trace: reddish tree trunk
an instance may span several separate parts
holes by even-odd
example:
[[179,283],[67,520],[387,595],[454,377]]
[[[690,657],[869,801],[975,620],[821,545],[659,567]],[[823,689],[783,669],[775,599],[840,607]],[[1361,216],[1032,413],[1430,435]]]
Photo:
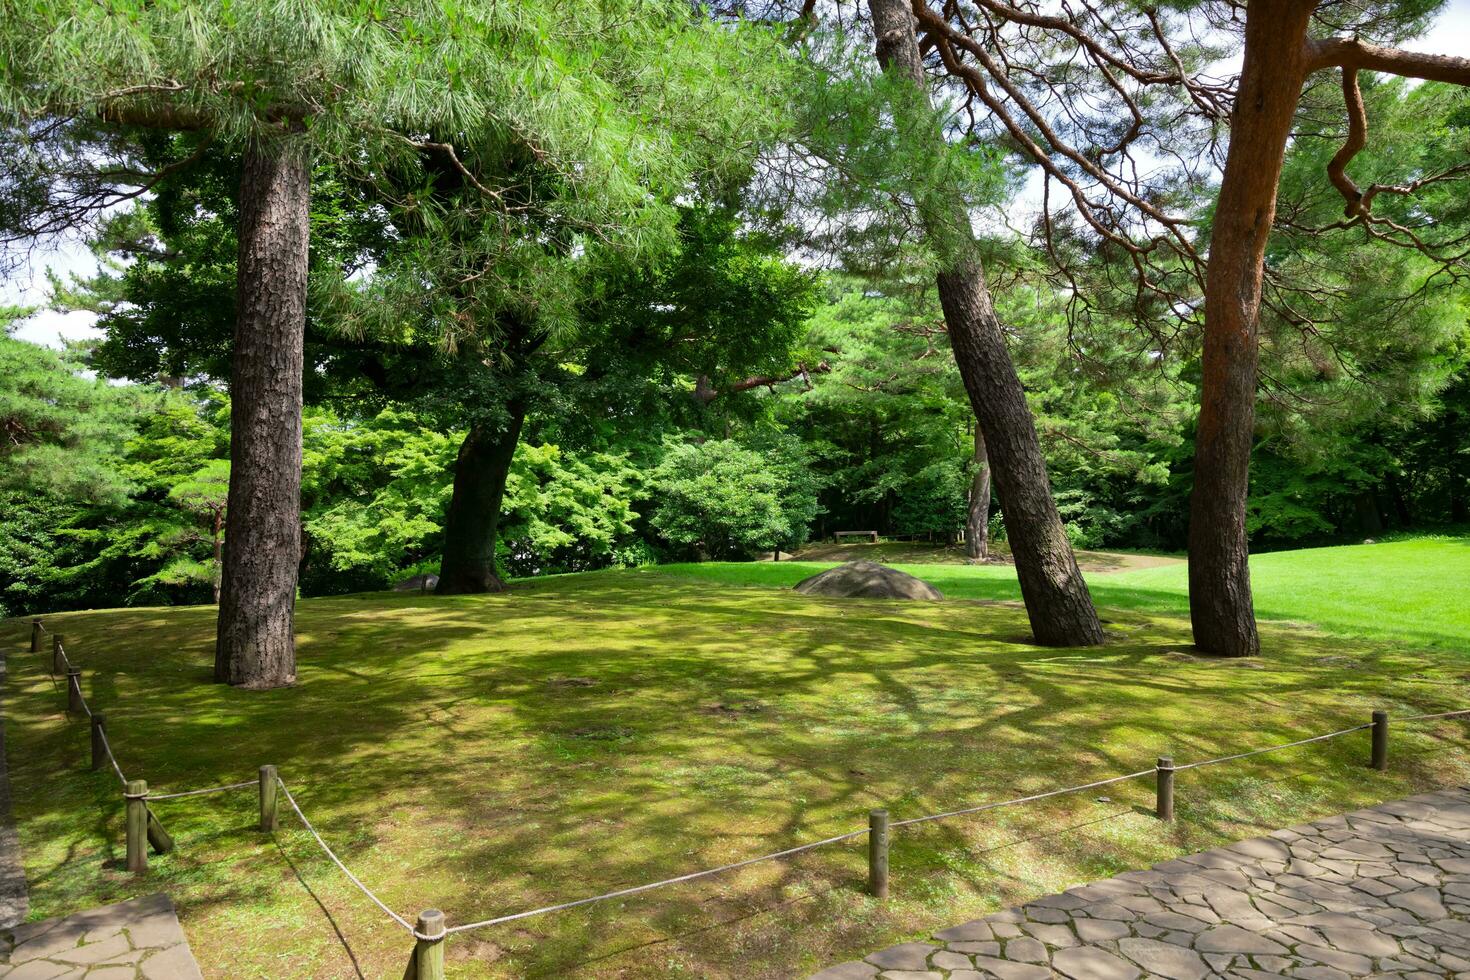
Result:
[[1226,165],[1217,205],[1208,258],[1201,391],[1189,536],[1190,609],[1195,643],[1204,652],[1225,656],[1250,656],[1260,653],[1252,602],[1245,521],[1257,382],[1257,341],[1264,254],[1274,218],[1279,178],[1307,68],[1304,41],[1314,3],[1303,0],[1254,0],[1247,8],[1245,52]]
[[[1094,645],[1104,640],[1100,623],[1057,512],[1033,420],[990,297],[963,201],[956,196],[928,196],[918,202],[926,232],[944,264],[937,276],[938,291],[959,370],[987,446],[994,481],[1003,502],[1007,532],[1032,630],[1038,643],[1056,646]],[[908,0],[868,0],[877,39],[877,58],[884,68],[907,76],[928,95]],[[942,134],[917,129],[929,123],[895,103],[897,123],[910,139],[942,139]]]
[[303,152],[285,143],[259,144],[246,153],[240,187],[236,322],[231,377],[231,464],[221,576],[215,671],[217,681],[263,690],[295,682],[293,619],[300,545],[300,482],[302,455],[302,382],[308,255],[309,164]]

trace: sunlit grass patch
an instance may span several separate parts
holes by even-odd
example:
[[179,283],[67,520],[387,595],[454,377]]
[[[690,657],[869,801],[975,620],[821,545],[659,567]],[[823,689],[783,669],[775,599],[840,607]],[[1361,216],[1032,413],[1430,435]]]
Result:
[[[214,611],[202,608],[113,610],[48,617],[84,669],[88,698],[105,713],[123,767],[163,791],[249,779],[261,763],[276,764],[313,820],[354,869],[402,914],[441,906],[453,922],[528,908],[719,864],[864,826],[868,809],[887,806],[896,820],[1142,769],[1164,754],[1182,763],[1362,723],[1377,706],[1401,713],[1470,704],[1469,668],[1458,655],[1402,642],[1267,625],[1263,660],[1252,664],[1196,658],[1180,615],[1106,606],[1110,642],[1100,650],[1050,650],[1029,645],[1024,611],[1014,603],[815,600],[768,587],[738,588],[682,570],[591,574],[522,583],[509,595],[444,599],[410,593],[300,602],[300,683],[290,690],[252,694],[209,684]],[[1037,894],[1292,822],[1467,778],[1464,722],[1396,727],[1389,773],[1367,770],[1367,733],[1179,775],[1176,825],[1154,821],[1149,778],[1057,800],[899,830],[894,837],[892,900],[882,905],[862,894],[862,841],[665,890],[453,938],[450,965],[458,977],[786,977]],[[288,813],[275,839],[256,832],[253,793],[157,804],[180,847],[136,882],[121,870],[122,808],[114,776],[85,771],[86,735],[25,646],[25,623],[4,625],[11,677],[6,703],[13,788],[37,917],[164,889],[175,898],[193,946],[211,977],[354,976],[328,911],[368,976],[399,976],[410,944],[322,856]],[[1445,635],[1458,628],[1452,611],[1417,618]],[[1009,570],[949,568],[984,583]]]

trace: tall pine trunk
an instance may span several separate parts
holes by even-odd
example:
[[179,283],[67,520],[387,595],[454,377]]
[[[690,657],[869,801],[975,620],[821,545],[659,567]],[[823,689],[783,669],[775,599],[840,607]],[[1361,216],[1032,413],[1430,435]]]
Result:
[[524,403],[516,402],[507,406],[509,417],[505,424],[477,423],[468,432],[458,454],[452,496],[445,522],[445,540],[436,594],[469,594],[503,591],[505,586],[496,569],[496,552],[501,504],[526,411]]
[[1245,51],[1238,96],[1232,118],[1230,144],[1215,215],[1208,258],[1201,391],[1189,536],[1189,585],[1191,618],[1196,646],[1206,653],[1224,656],[1258,655],[1260,647],[1253,609],[1245,525],[1258,372],[1258,327],[1265,250],[1273,222],[1280,174],[1305,75],[1304,40],[1313,3],[1308,0],[1254,0],[1247,8]]
[[[988,449],[996,486],[1004,502],[1007,532],[1034,638],[1043,645],[1076,646],[1102,643],[1102,628],[1057,512],[1033,419],[990,297],[963,201],[954,194],[919,201],[925,230],[943,257],[936,283],[957,364]],[[877,39],[877,58],[883,68],[911,79],[927,99],[927,85],[915,34],[914,21],[907,0],[868,0]],[[899,126],[912,139],[942,139],[942,133],[921,131],[913,108],[896,99],[894,109]]]
[[1101,625],[1052,498],[1048,474],[1029,406],[1009,355],[1002,328],[994,312],[979,261],[969,261],[938,274],[939,293],[959,369],[984,436],[995,483],[1004,506],[1007,536],[1035,640],[1046,646],[1076,646],[1099,644],[1103,639]]
[[302,394],[308,258],[309,164],[304,151],[284,141],[255,144],[245,155],[240,187],[236,314],[231,376],[231,466],[220,584],[215,674],[218,681],[259,690],[295,683],[294,607],[300,546],[300,486],[302,455]]
[[983,432],[977,424],[974,433],[974,440],[972,476],[968,499],[965,539],[966,558],[973,562],[982,562],[988,558],[988,545],[989,513],[991,501],[991,471]]

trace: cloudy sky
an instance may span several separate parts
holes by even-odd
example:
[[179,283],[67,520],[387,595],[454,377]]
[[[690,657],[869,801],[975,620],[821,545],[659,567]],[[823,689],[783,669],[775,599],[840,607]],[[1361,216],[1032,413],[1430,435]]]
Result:
[[[48,267],[63,276],[73,272],[87,274],[95,270],[95,264],[90,255],[74,241],[62,241],[33,250],[28,260],[0,285],[0,304],[43,305],[47,300],[45,271]],[[1451,0],[1431,32],[1407,47],[1470,58],[1470,0]],[[65,314],[43,310],[19,325],[14,336],[33,342],[58,346],[61,338],[79,338],[98,334],[92,327],[93,316],[81,313]]]

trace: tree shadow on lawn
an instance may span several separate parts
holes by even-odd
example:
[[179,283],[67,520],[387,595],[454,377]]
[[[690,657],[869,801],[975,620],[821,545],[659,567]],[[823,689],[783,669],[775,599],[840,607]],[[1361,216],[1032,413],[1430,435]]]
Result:
[[[1356,666],[1320,662],[1336,646],[1308,633],[1267,629],[1273,656],[1264,669],[1188,656],[1186,623],[1129,613],[1110,614],[1120,638],[1099,650],[1063,651],[1009,641],[1025,627],[1023,610],[1005,605],[834,602],[708,585],[672,587],[649,599],[646,582],[593,584],[583,579],[488,598],[370,597],[301,603],[301,685],[284,692],[245,693],[194,681],[211,654],[212,611],[95,613],[66,624],[124,763],[169,790],[247,779],[260,762],[276,763],[334,849],[401,914],[434,904],[462,922],[743,858],[863,826],[867,808],[889,805],[896,819],[1074,784],[1147,767],[1161,753],[1183,761],[1250,749],[1360,722],[1385,692],[1411,705],[1465,685],[1434,660],[1369,648]],[[967,857],[990,829],[1066,827],[1096,805],[1086,800],[931,826],[895,847],[908,895],[883,908],[860,897],[862,840],[720,878],[451,941],[507,959],[490,969],[552,974],[612,951],[699,933],[699,946],[677,954],[708,975],[775,975],[905,933],[1064,881],[1075,870],[1171,855],[1186,843],[1229,832],[1225,818],[1049,851],[1041,839],[1018,848],[1048,868],[992,866]],[[239,880],[229,832],[203,839],[226,811],[205,807],[171,825],[184,848],[215,849],[205,884],[180,880],[185,906],[253,900],[260,880]],[[372,971],[405,953],[402,936],[344,884],[322,891]],[[1323,801],[1394,789],[1436,771],[1411,760],[1389,777],[1359,778],[1353,751],[1327,742]],[[54,758],[86,750],[83,729],[58,738],[50,725],[25,740],[57,740]],[[655,975],[665,962],[631,953],[633,975]],[[97,833],[60,817],[37,834]],[[788,922],[759,913],[811,897]],[[730,918],[747,924],[732,935],[698,932]],[[1147,778],[1127,790],[1147,801]],[[1350,764],[1356,787],[1337,774]]]
[[[774,670],[756,663],[745,636],[694,637],[677,600],[636,610],[658,612],[667,622],[642,621],[637,643],[516,656],[516,668],[536,677],[558,676],[570,666],[593,682],[539,698],[521,698],[514,706],[522,727],[551,756],[590,721],[622,734],[608,741],[608,760],[594,746],[576,760],[632,783],[620,797],[562,798],[561,812],[577,822],[612,810],[620,814],[619,832],[636,822],[638,839],[668,842],[710,835],[723,846],[703,864],[791,843],[860,826],[865,808],[895,801],[911,808],[896,817],[973,800],[975,788],[955,785],[978,780],[991,799],[998,785],[1015,794],[1059,785],[990,778],[1025,771],[1010,764],[1047,751],[1065,756],[1074,772],[1080,757],[1090,764],[1074,781],[1147,766],[1157,748],[1130,759],[1101,745],[1111,728],[1139,723],[1116,710],[1083,720],[1057,713],[1098,707],[1077,685],[1125,688],[1137,708],[1172,701],[1187,721],[1198,722],[1200,700],[1243,695],[1247,704],[1236,730],[1246,743],[1192,738],[1201,758],[1285,740],[1343,724],[1344,703],[1303,706],[1300,695],[1320,692],[1327,674],[1342,693],[1373,686],[1360,672],[1300,664],[1273,677],[1270,691],[1242,693],[1243,666],[1184,659],[1175,677],[1140,675],[1177,646],[1166,638],[1138,650],[1075,654],[998,643],[999,655],[965,655],[940,641],[977,632],[954,629],[935,639],[933,628],[894,617],[844,623],[840,642],[791,644]],[[744,846],[725,849],[732,835],[699,829],[700,820],[727,819],[730,806],[752,801],[721,799],[695,784],[672,785],[630,775],[647,754],[700,759],[706,768],[734,759],[747,770],[799,785],[778,795],[800,799],[802,807],[777,816],[767,799],[759,829],[733,838]],[[842,701],[819,695],[845,677],[864,680],[884,714],[923,731],[921,759],[891,754],[911,734],[874,724],[846,739],[824,739],[785,702],[813,696],[840,709]],[[999,685],[1025,691],[1031,706],[986,705],[993,715],[978,722],[920,694],[922,687],[952,683],[949,674],[993,670],[999,663],[1006,668]],[[545,879],[580,883],[589,853],[625,873],[604,879],[609,887],[685,870],[702,862],[630,862],[609,841],[579,835]],[[473,864],[504,865],[533,852],[548,858],[543,827],[531,835],[504,834]],[[749,715],[708,711],[708,700],[730,696],[772,698],[762,711]],[[875,636],[875,623],[929,633],[927,648],[913,637]],[[718,599],[702,597],[699,612],[726,621],[739,617],[739,610],[710,608]],[[629,659],[644,665],[654,655],[663,673],[626,676]],[[1276,721],[1280,735],[1264,727],[1259,711],[1290,712]],[[608,702],[629,681],[645,698]],[[769,640],[787,633],[769,620],[756,629]],[[883,642],[905,648],[899,657],[885,659]],[[676,928],[683,913],[676,908],[660,914],[674,916],[665,928]],[[638,604],[622,603],[618,613],[626,615]],[[989,749],[988,766],[973,765]],[[806,608],[793,614],[804,620],[814,615]],[[901,675],[925,675],[923,685]],[[559,896],[526,895],[530,902]]]

